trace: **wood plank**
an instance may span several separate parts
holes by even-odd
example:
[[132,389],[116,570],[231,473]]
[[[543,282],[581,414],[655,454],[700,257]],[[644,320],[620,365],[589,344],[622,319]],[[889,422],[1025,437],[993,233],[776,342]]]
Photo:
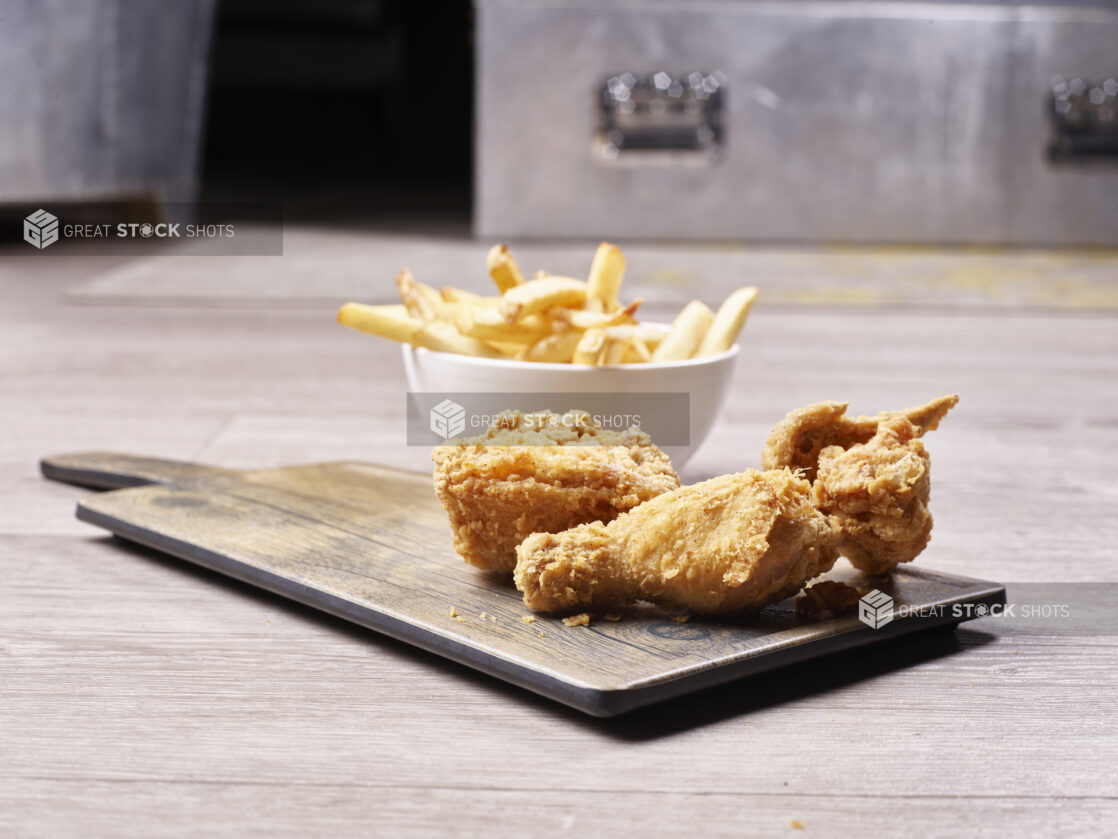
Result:
[[[37,559],[15,586],[0,592],[0,634],[6,679],[0,684],[0,712],[6,733],[0,790],[26,780],[247,784],[260,783],[291,788],[311,784],[463,789],[486,801],[494,788],[538,792],[542,772],[553,790],[611,789],[619,810],[632,813],[629,796],[651,791],[690,794],[830,796],[1019,797],[1118,796],[1118,776],[1111,758],[1118,741],[1107,715],[1118,689],[1113,648],[1083,647],[1057,639],[1041,646],[1021,637],[992,635],[985,621],[951,635],[913,637],[881,648],[882,657],[847,653],[825,669],[810,663],[786,670],[781,678],[749,681],[613,721],[594,721],[389,641],[207,574],[91,539],[73,559],[58,555],[55,540],[38,537],[21,540],[20,555]],[[58,602],[58,574],[74,577],[73,615],[67,627],[45,609]],[[493,811],[491,825],[516,826],[519,815]],[[99,586],[83,597],[76,592],[90,583]],[[871,731],[879,749],[865,750]],[[118,604],[114,614],[98,603]]]
[[78,517],[127,538],[371,628],[593,714],[607,716],[792,663],[960,620],[956,605],[1004,603],[1004,590],[998,585],[906,567],[895,571],[887,581],[865,580],[844,563],[827,578],[880,588],[920,616],[898,617],[888,626],[869,630],[854,617],[817,621],[796,615],[789,601],[753,617],[677,624],[662,612],[633,611],[626,619],[585,628],[568,627],[553,617],[531,615],[507,581],[475,572],[453,553],[444,514],[434,497],[428,476],[360,463],[319,464],[244,473],[107,453],[83,453],[44,458],[43,474],[83,484],[127,486],[159,479],[163,484],[103,493],[79,501]]
[[[20,813],[34,813],[35,829],[26,836],[101,835],[142,839],[203,834],[213,837],[241,837],[247,834],[299,838],[324,832],[340,837],[434,835],[434,824],[457,836],[484,839],[504,830],[530,830],[533,836],[616,837],[637,829],[649,835],[682,835],[703,826],[703,836],[732,837],[897,835],[899,823],[907,835],[952,839],[960,834],[950,811],[965,811],[976,836],[1015,835],[1106,835],[1113,823],[1114,801],[1081,795],[1052,801],[1021,796],[968,796],[951,800],[949,811],[942,800],[917,795],[869,794],[858,796],[810,795],[788,792],[773,795],[701,794],[672,789],[619,794],[616,789],[583,787],[573,790],[460,789],[453,786],[402,787],[360,783],[277,785],[258,781],[240,783],[136,779],[131,781],[30,779],[0,790],[0,831],[9,825],[23,828]],[[160,819],[138,823],[135,813],[160,813]]]
[[[870,663],[855,655],[784,671],[780,680],[748,681],[602,724],[418,651],[197,569],[93,535],[71,515],[80,491],[41,480],[35,464],[44,453],[85,448],[119,449],[247,468],[352,457],[426,469],[426,452],[402,446],[403,380],[396,347],[340,330],[323,310],[129,308],[64,306],[63,289],[114,261],[44,258],[17,242],[0,261],[0,674],[0,833],[18,835],[367,835],[376,824],[392,835],[632,832],[774,836],[799,817],[807,835],[1106,835],[1118,818],[1113,635],[1046,638],[988,618],[949,637],[881,648]],[[688,467],[691,480],[722,471],[727,458],[753,466],[771,422],[791,407],[824,397],[850,399],[855,412],[870,412],[949,391],[961,392],[961,406],[931,439],[936,531],[924,563],[957,573],[1027,581],[1115,579],[1113,475],[1118,465],[1118,326],[1113,315],[971,308],[941,281],[910,309],[757,304],[726,410],[713,436]],[[373,257],[354,274],[357,295],[396,270]],[[708,294],[702,285],[679,285],[674,294]]]
[[[768,300],[793,305],[963,306],[1001,309],[1031,306],[1054,308],[1118,310],[1118,295],[1111,280],[1118,270],[1118,254],[1095,249],[1063,250],[875,247],[786,247],[724,243],[719,246],[633,242],[622,244],[627,262],[624,295],[683,305],[702,287],[716,302],[741,285],[761,285]],[[285,230],[283,257],[237,258],[189,255],[141,259],[102,274],[69,291],[67,299],[74,303],[108,305],[183,305],[219,308],[268,306],[332,308],[338,300],[391,301],[395,297],[390,278],[406,263],[420,279],[437,287],[451,284],[487,294],[493,287],[485,272],[485,254],[491,244],[464,238],[385,235],[362,235],[289,225]],[[527,243],[513,244],[513,255],[528,273],[543,269],[560,276],[586,277],[597,242]]]

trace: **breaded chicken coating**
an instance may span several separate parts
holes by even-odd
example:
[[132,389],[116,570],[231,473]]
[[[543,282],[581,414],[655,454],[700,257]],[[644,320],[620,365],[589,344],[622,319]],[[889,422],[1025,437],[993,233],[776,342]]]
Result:
[[640,599],[711,614],[758,610],[797,592],[808,580],[830,569],[837,558],[838,528],[812,505],[810,484],[789,470],[749,471],[723,476],[655,497],[607,524],[593,522],[559,533],[538,533],[527,538],[517,550],[515,581],[530,609],[547,611],[621,604]]
[[485,570],[512,571],[516,564],[516,546],[531,534],[558,532],[586,522],[607,521],[649,499],[679,488],[679,480],[667,456],[639,428],[620,432],[601,429],[582,411],[563,415],[503,413],[484,436],[433,449],[435,491],[450,517],[455,549],[467,562]]
[[901,411],[884,412],[875,416],[852,419],[844,416],[848,403],[838,402],[820,402],[794,410],[773,428],[762,453],[762,466],[766,469],[790,468],[803,470],[804,476],[810,481],[814,480],[821,450],[832,445],[847,449],[856,444],[866,443],[877,433],[878,427],[883,421],[902,415],[912,423],[917,437],[936,428],[948,411],[958,403],[957,395],[946,395],[921,406]]
[[874,436],[866,442],[848,447],[830,446],[820,450],[816,478],[812,488],[812,499],[820,511],[831,517],[841,530],[840,552],[862,571],[872,574],[883,574],[898,564],[911,561],[925,548],[930,538],[933,522],[928,506],[930,491],[930,460],[922,443],[916,438],[921,431],[903,414],[898,413],[880,422]]

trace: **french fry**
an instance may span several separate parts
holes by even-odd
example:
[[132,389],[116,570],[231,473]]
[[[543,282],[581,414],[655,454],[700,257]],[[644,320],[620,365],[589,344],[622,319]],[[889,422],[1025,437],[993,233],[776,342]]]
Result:
[[455,327],[463,335],[487,341],[527,344],[533,343],[553,332],[551,322],[540,314],[531,315],[515,323],[509,323],[496,307],[482,305],[462,307],[458,310],[454,318]]
[[410,343],[414,334],[424,324],[409,316],[404,305],[399,304],[379,305],[374,306],[350,302],[343,305],[338,311],[337,320],[341,324],[359,331],[378,336],[402,343]]
[[634,336],[624,357],[621,363],[644,363],[651,360],[651,352],[646,343],[642,340]]
[[632,335],[627,333],[611,334],[607,329],[605,345],[598,359],[599,365],[617,365],[622,363],[632,344]]
[[562,307],[555,307],[549,310],[549,315],[565,322],[578,329],[601,328],[633,322],[633,316],[644,300],[638,299],[623,308],[619,308],[611,313],[586,311],[585,309],[577,309]]
[[636,324],[636,340],[639,340],[647,346],[650,350],[654,350],[660,345],[667,334],[664,330],[656,327],[645,324]]
[[596,365],[606,341],[606,333],[604,329],[589,329],[583,333],[577,345],[571,363],[585,365]]
[[584,282],[567,277],[548,276],[519,285],[504,293],[503,299],[498,308],[508,324],[514,323],[529,316],[554,306],[570,307],[579,305],[586,300],[586,286]]
[[457,304],[449,303],[443,300],[441,295],[437,290],[430,286],[417,281],[415,285],[417,291],[422,297],[434,313],[436,318],[446,320],[453,317],[453,313],[457,310]]
[[396,276],[397,289],[402,302],[411,316],[425,323],[444,317],[449,313],[448,305],[442,299],[439,293],[431,287],[417,281],[407,268],[403,268]]
[[413,334],[411,340],[415,345],[432,350],[488,358],[502,358],[507,357],[497,349],[486,344],[478,339],[461,335],[452,325],[444,321],[437,320],[421,325]]
[[602,301],[605,311],[610,312],[618,308],[618,297],[624,274],[626,264],[620,249],[607,242],[602,242],[598,247],[592,263],[587,283],[588,296]]
[[667,335],[652,354],[652,362],[680,360],[691,358],[699,347],[714,318],[713,312],[701,301],[693,300],[677,315]]
[[521,360],[552,363],[567,363],[571,362],[577,347],[582,337],[582,333],[577,330],[569,329],[553,333],[524,348],[516,357]]
[[493,341],[484,341],[486,345],[498,351],[504,356],[510,358],[516,358],[520,356],[526,348],[524,344]]
[[656,330],[653,328],[638,324],[623,324],[606,328],[607,342],[607,352],[603,355],[608,355],[609,342],[618,342],[625,348],[618,363],[629,363],[646,362],[651,360],[651,352],[643,337]]
[[450,286],[441,289],[439,293],[444,303],[466,305],[496,305],[500,299],[499,297],[487,297],[465,290]]
[[489,274],[498,288],[502,293],[517,286],[524,284],[525,280],[523,275],[509,251],[506,245],[500,244],[494,246],[489,252],[487,261]]
[[756,287],[744,287],[730,294],[720,307],[696,354],[697,357],[715,354],[728,350],[734,343],[743,327],[751,308],[760,293]]
[[587,312],[600,313],[605,313],[605,308],[603,302],[599,299],[595,297],[588,297],[582,306],[582,309]]
[[635,313],[643,303],[643,298],[638,298],[629,304],[618,309],[613,314],[618,324],[630,322],[635,323]]
[[627,264],[619,248],[603,241],[596,250],[587,281],[538,271],[528,282],[505,245],[494,246],[488,253],[487,267],[501,294],[489,296],[448,285],[438,290],[419,281],[404,267],[395,280],[402,304],[372,306],[347,302],[338,312],[339,323],[368,333],[435,350],[491,358],[514,358],[528,361],[590,365],[607,365],[679,360],[721,353],[733,346],[759,293],[754,287],[740,288],[727,297],[716,314],[699,300],[693,300],[676,316],[670,328],[637,322],[636,313],[643,302],[638,299],[623,307],[618,298]]
[[609,342],[619,342],[625,348],[619,363],[627,363],[646,362],[651,360],[651,353],[644,338],[653,332],[659,332],[653,328],[639,324],[623,324],[605,328],[607,339],[607,352],[609,347]]

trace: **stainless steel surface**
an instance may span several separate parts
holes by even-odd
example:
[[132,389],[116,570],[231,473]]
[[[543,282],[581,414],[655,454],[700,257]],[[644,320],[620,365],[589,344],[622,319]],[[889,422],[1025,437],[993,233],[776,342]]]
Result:
[[0,8],[0,203],[146,197],[169,202],[189,202],[195,199],[204,96],[214,0],[154,4],[132,0],[10,0]]
[[[1106,79],[1118,73],[1118,11],[1110,7],[831,2],[751,3],[610,2],[599,4],[478,0],[478,65],[475,232],[484,237],[660,237],[710,239],[1118,244],[1118,167],[1104,162],[1054,162],[1048,158],[1052,129],[1047,103],[1054,76]],[[716,165],[612,165],[594,153],[597,98],[604,80],[623,72],[650,74],[675,69],[720,70],[726,76],[724,153]]]
[[692,72],[673,74],[662,70],[651,74],[618,73],[602,83],[598,98],[598,116],[594,150],[598,161],[646,165],[659,163],[667,165],[692,162],[701,164],[715,162],[721,153],[723,141],[723,105],[725,97],[725,78],[719,73]]
[[1077,161],[1099,158],[1109,158],[1118,163],[1118,80],[1112,77],[1096,84],[1080,78],[1067,79],[1056,77],[1052,80],[1051,107],[1050,115],[1053,123],[1053,140],[1049,150],[1051,158],[1060,160]]

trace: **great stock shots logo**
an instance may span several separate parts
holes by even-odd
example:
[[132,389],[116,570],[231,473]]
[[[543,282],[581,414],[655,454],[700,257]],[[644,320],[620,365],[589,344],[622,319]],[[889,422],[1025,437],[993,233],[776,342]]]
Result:
[[892,597],[878,590],[874,589],[859,600],[858,614],[860,621],[873,629],[880,629],[892,621],[894,617],[894,601]]
[[456,436],[465,430],[465,411],[464,407],[449,399],[445,399],[430,410],[430,430],[445,440]]
[[[443,444],[453,438],[464,438],[480,442],[508,429],[518,445],[553,445],[562,440],[570,444],[581,440],[583,433],[595,427],[598,433],[625,434],[626,445],[643,445],[649,442],[670,447],[690,445],[689,393],[651,392],[629,393],[602,392],[407,392],[407,445],[427,446]],[[502,445],[509,445],[509,435],[504,435]]]
[[52,256],[67,256],[79,251],[84,256],[134,254],[207,255],[283,255],[283,205],[255,202],[167,202],[93,201],[89,202],[52,202],[50,211],[40,207],[21,220],[24,240],[33,247]]
[[42,209],[40,209],[25,218],[23,229],[23,237],[26,242],[41,250],[58,241],[59,237],[59,222],[57,217]]

